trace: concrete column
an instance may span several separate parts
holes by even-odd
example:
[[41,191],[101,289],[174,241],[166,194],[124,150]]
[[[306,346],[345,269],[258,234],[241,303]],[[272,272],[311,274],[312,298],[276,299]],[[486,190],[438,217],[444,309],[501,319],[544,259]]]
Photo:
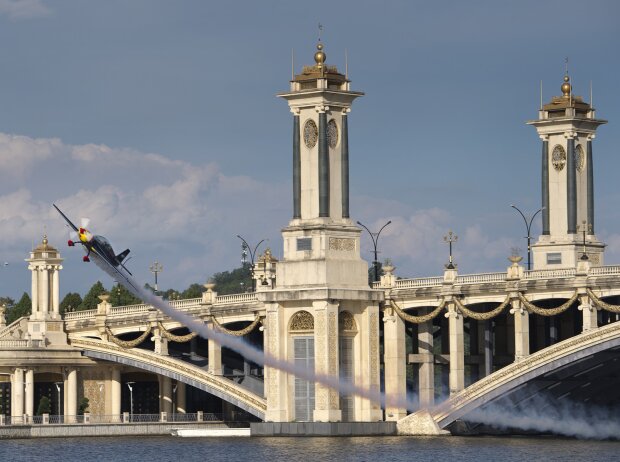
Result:
[[223,375],[222,366],[222,356],[221,347],[218,343],[211,339],[208,339],[208,372],[214,375]]
[[120,368],[114,367],[111,371],[111,380],[110,378],[111,386],[111,415],[120,417],[121,413],[121,377]]
[[345,108],[342,113],[341,144],[341,183],[342,193],[341,191],[342,199],[342,218],[349,218],[349,160],[348,137],[348,118],[347,114],[350,110],[350,108]]
[[54,320],[59,318],[59,268],[58,266],[53,269],[51,274],[52,276],[52,308]]
[[319,109],[318,146],[318,170],[319,176],[318,180],[319,186],[319,217],[330,217],[330,196],[329,192],[330,186],[329,155],[329,149],[327,137],[327,119],[326,108],[323,107]]
[[585,293],[579,295],[580,304],[578,308],[582,313],[582,317],[583,321],[582,326],[582,332],[584,332],[598,328],[598,313],[596,307],[593,306],[588,295]]
[[[338,310],[338,304],[323,300],[313,302],[314,320],[314,335],[315,369],[317,374],[339,377]],[[326,386],[317,382],[315,386],[315,408],[313,414],[313,420],[319,422],[337,422],[342,420],[338,390]]]
[[455,394],[464,389],[464,341],[463,316],[458,310],[453,302],[448,303],[448,313],[445,314],[449,321],[449,340],[450,362],[450,373],[449,378],[450,396]]
[[186,414],[186,384],[182,382],[177,382],[176,384],[177,388],[176,393],[176,413],[182,414]]
[[[265,393],[267,400],[267,409],[265,415],[265,422],[284,422],[289,421],[290,409],[290,404],[289,396],[292,391],[287,386],[287,374],[279,370],[265,366],[264,371],[265,378],[264,382],[265,386]],[[265,305],[266,315],[264,334],[264,347],[265,353],[270,355],[275,358],[287,360],[286,351],[286,344],[289,340],[289,334],[285,325],[279,305],[276,303],[269,303]],[[293,357],[291,354],[291,361]]]
[[587,178],[587,222],[591,227],[590,234],[594,235],[594,193],[593,166],[592,143],[592,139],[594,135],[589,135],[587,142],[586,164]]
[[27,369],[25,377],[25,411],[24,413],[31,417],[34,415],[34,371],[31,369]]
[[364,398],[359,398],[360,408],[360,413],[356,415],[356,420],[369,422],[382,420],[382,410],[378,403],[380,395],[379,342],[379,309],[377,305],[370,305],[366,307],[361,315],[359,324],[361,332],[360,342],[360,362],[356,361],[359,366],[359,372],[356,373],[356,378],[364,389],[368,390],[376,397],[372,401]]
[[301,166],[300,143],[300,121],[299,110],[295,110],[298,112],[294,113],[293,122],[293,197],[294,201],[293,212],[293,218],[301,218]]
[[40,273],[40,297],[39,310],[44,316],[49,310],[49,285],[48,270],[43,266]]
[[418,351],[420,355],[425,355],[424,360],[419,366],[419,402],[420,408],[428,408],[433,406],[435,389],[434,384],[434,362],[433,339],[433,326],[432,321],[433,320],[418,324]]
[[152,339],[154,343],[154,353],[161,355],[168,355],[168,340],[162,336],[159,328],[155,328],[154,333]]
[[530,352],[529,337],[529,313],[521,306],[521,302],[517,299],[513,299],[511,302],[512,307],[510,313],[514,315],[514,329],[515,361],[519,361],[528,356]]
[[405,325],[401,318],[396,314],[392,308],[386,308],[383,318],[384,324],[384,371],[386,403],[386,420],[399,420],[407,415],[406,407],[399,407],[395,401],[401,400],[402,402],[406,397],[406,356]]
[[24,370],[20,368],[16,368],[13,374],[12,388],[11,393],[13,398],[12,405],[11,416],[17,418],[20,423],[23,417],[24,411]]
[[543,138],[542,149],[542,189],[541,187],[542,195],[542,235],[550,235],[550,226],[549,187],[549,164],[548,141],[548,136],[544,134]]
[[32,311],[31,309],[32,314],[38,311],[39,298],[38,295],[38,284],[39,274],[38,267],[34,266],[30,268],[32,273],[31,288],[31,293]]
[[67,391],[66,395],[67,403],[67,416],[68,422],[66,423],[71,423],[75,422],[75,417],[77,414],[77,369],[70,369],[67,374]]
[[485,376],[490,375],[493,371],[493,344],[492,321],[488,320],[483,323],[484,334],[483,338],[484,344],[484,370]]
[[160,393],[162,398],[162,407],[159,412],[166,412],[167,414],[171,414],[173,410],[172,395],[172,380],[168,377],[162,376],[160,383],[161,389]]
[[575,234],[577,231],[577,192],[576,181],[575,148],[575,140],[572,134],[567,134],[567,164],[566,162],[567,176],[567,234]]

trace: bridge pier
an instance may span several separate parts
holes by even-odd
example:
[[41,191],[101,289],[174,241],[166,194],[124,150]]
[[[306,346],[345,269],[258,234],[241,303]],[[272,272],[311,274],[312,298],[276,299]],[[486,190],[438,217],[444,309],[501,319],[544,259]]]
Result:
[[[222,353],[221,346],[212,339],[208,339],[208,372],[214,375],[223,375],[222,366]],[[209,328],[212,329],[214,328],[213,323],[208,323]]]
[[520,300],[514,298],[511,302],[512,307],[510,311],[514,318],[514,357],[515,361],[519,361],[528,356],[530,352],[529,335],[529,314],[522,306]]
[[445,316],[449,319],[449,357],[450,365],[449,382],[450,396],[455,394],[464,389],[464,340],[463,317],[457,308],[454,302],[447,303],[448,311]]
[[421,408],[431,407],[434,403],[434,394],[435,392],[434,377],[433,324],[432,320],[418,324],[418,351],[423,361],[419,365],[418,371],[419,389],[419,404]]
[[580,303],[578,308],[582,313],[583,322],[582,323],[582,332],[584,332],[598,328],[598,312],[596,308],[591,303],[589,296],[585,293],[579,295]]
[[121,375],[119,367],[112,367],[110,373],[111,395],[111,405],[110,414],[114,416],[121,416]]
[[389,398],[394,398],[406,396],[406,358],[405,325],[399,316],[394,313],[393,308],[390,315],[386,310],[383,317],[384,325],[384,354],[385,374],[386,414],[386,420],[399,420],[406,416],[406,408],[396,406]]
[[176,386],[176,401],[175,405],[176,409],[176,413],[182,414],[186,414],[186,384],[182,382],[177,381]]

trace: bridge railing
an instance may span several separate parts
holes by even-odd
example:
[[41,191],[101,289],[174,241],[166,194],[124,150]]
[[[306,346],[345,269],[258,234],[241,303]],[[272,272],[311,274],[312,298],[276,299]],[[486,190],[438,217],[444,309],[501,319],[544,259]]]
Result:
[[223,295],[218,295],[215,301],[215,305],[242,303],[254,302],[257,301],[256,293],[252,292],[250,293],[246,293]]
[[205,413],[200,411],[195,413],[172,413],[168,414],[164,412],[156,414],[133,414],[126,412],[122,414],[112,415],[102,415],[86,413],[82,415],[50,415],[46,414],[35,416],[8,416],[0,415],[0,426],[33,425],[38,425],[105,424],[148,423],[183,422],[223,422],[223,414],[219,413]]

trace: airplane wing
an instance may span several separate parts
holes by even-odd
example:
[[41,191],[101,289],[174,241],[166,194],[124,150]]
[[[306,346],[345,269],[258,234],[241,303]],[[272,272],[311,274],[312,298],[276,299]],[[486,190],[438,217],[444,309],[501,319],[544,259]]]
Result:
[[117,281],[121,279],[132,288],[133,288],[132,293],[141,299],[140,291],[130,274],[127,274],[118,267],[111,264],[107,259],[96,253],[91,253],[91,257],[94,262],[104,271]]
[[72,229],[76,232],[78,232],[78,229],[60,209],[54,204],[53,205],[54,207],[60,214]]

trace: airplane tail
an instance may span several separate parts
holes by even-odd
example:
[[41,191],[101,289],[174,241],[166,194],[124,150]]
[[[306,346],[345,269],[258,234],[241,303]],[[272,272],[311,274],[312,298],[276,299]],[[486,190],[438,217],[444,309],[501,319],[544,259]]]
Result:
[[126,249],[126,250],[118,254],[116,257],[119,263],[123,263],[122,262],[127,256],[130,252],[130,249]]

